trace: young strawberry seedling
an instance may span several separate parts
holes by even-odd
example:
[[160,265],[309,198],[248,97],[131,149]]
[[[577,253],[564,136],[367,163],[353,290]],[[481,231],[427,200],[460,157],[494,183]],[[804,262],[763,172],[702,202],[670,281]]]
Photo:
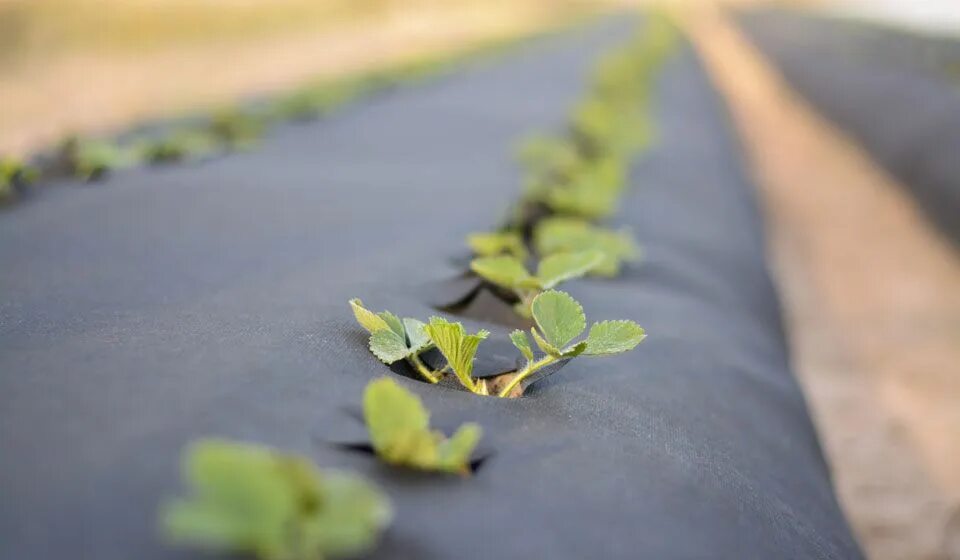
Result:
[[374,313],[365,308],[361,300],[356,298],[348,301],[358,323],[370,333],[369,344],[370,351],[385,364],[389,365],[405,359],[425,381],[436,384],[444,373],[430,370],[420,358],[420,354],[434,347],[434,345],[426,331],[426,325],[421,321],[410,318],[401,319],[388,311]]
[[504,254],[512,256],[523,261],[527,259],[528,253],[521,234],[514,231],[504,231],[502,232],[490,232],[472,233],[467,236],[467,244],[474,253],[479,256],[495,256]]
[[206,126],[206,133],[216,140],[217,144],[228,150],[244,150],[249,149],[255,145],[263,135],[269,123],[269,118],[260,111],[253,111],[245,112],[239,109],[228,109],[217,112]]
[[134,148],[139,159],[152,163],[167,163],[202,157],[210,154],[218,149],[218,141],[209,134],[187,129],[174,131],[155,139],[141,141]]
[[39,171],[34,167],[26,164],[18,159],[10,158],[0,158],[0,204],[4,203],[12,199],[16,196],[16,189],[33,183],[39,176]]
[[[517,388],[532,375],[549,365],[581,355],[607,355],[631,350],[645,338],[644,330],[634,322],[625,320],[600,322],[593,325],[586,339],[579,342],[572,343],[586,329],[586,319],[580,304],[565,292],[551,290],[536,294],[531,301],[531,315],[536,326],[530,330],[535,344],[546,355],[536,360],[529,339],[524,331],[514,331],[510,337],[528,363],[518,371],[502,374],[498,380],[473,377],[473,363],[481,342],[490,334],[486,331],[468,335],[462,325],[439,317],[432,317],[427,325],[412,319],[400,320],[388,312],[375,314],[363,308],[358,299],[350,300],[356,318],[371,334],[370,350],[386,363],[392,363],[434,347],[445,357],[446,365],[440,370],[432,371],[417,357],[422,370],[417,368],[422,377],[430,383],[435,383],[449,371],[453,372],[460,383],[466,390],[479,395],[491,395],[494,386],[503,386],[495,394],[500,397],[517,397]],[[388,323],[417,323],[417,343],[413,345]],[[382,336],[390,341],[381,344],[373,339],[378,333],[386,333]]]
[[363,398],[363,412],[373,448],[378,457],[389,464],[421,470],[445,472],[469,475],[471,456],[482,435],[482,429],[475,423],[462,424],[451,437],[447,438],[441,433],[429,428],[429,415],[418,396],[405,389],[389,378],[381,378],[368,383]]
[[499,392],[499,397],[509,397],[521,383],[539,370],[554,363],[581,355],[608,355],[629,351],[638,345],[646,336],[643,328],[632,321],[624,320],[598,322],[593,324],[586,339],[578,342],[573,342],[586,329],[586,318],[579,302],[564,292],[551,290],[538,295],[532,302],[532,315],[537,327],[529,329],[535,343],[545,355],[537,360],[525,331],[516,330],[511,333],[511,341],[528,361]]
[[535,276],[528,271],[521,260],[513,256],[505,255],[475,258],[470,264],[471,270],[486,281],[509,291],[520,301],[513,307],[522,317],[530,317],[530,307],[533,300],[542,291],[550,289],[564,281],[585,275],[603,262],[605,256],[597,250],[571,253],[560,253],[548,256],[540,261]]
[[[472,335],[467,334],[460,323],[450,323],[439,317],[431,317],[429,324],[410,318],[401,319],[388,311],[374,313],[366,309],[360,300],[355,298],[349,301],[355,317],[360,325],[370,333],[369,350],[387,366],[404,359],[427,382],[433,384],[438,382],[452,370],[464,387],[474,393],[485,394],[485,385],[471,378],[472,364],[478,344],[490,334],[482,330]],[[432,370],[420,359],[420,354],[436,347],[447,360],[447,365],[438,370]]]
[[63,143],[60,150],[60,157],[70,173],[81,180],[88,181],[95,180],[114,170],[132,165],[137,161],[137,152],[110,142],[72,137]]
[[592,275],[608,277],[614,277],[619,274],[622,263],[636,260],[639,255],[639,247],[631,234],[627,229],[614,230],[594,225],[583,219],[564,217],[554,217],[544,219],[538,222],[533,233],[533,244],[540,256],[566,252],[589,251],[597,251],[603,255],[603,260],[588,273]]
[[392,520],[392,508],[387,497],[372,485],[356,475],[333,471],[320,471],[305,457],[283,454],[265,447],[222,440],[201,440],[191,445],[184,455],[183,476],[191,490],[191,496],[166,503],[161,507],[160,518],[166,537],[173,543],[232,553],[250,554],[261,560],[316,560],[324,558],[352,557],[373,549],[381,532]]

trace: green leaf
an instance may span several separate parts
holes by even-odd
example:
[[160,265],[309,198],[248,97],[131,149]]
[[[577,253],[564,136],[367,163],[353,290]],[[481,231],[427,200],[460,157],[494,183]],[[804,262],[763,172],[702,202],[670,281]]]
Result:
[[388,326],[392,331],[405,340],[406,340],[406,333],[405,328],[401,319],[389,311],[384,311],[377,314]]
[[481,257],[473,260],[470,265],[471,270],[484,279],[494,284],[512,289],[519,287],[532,279],[522,262],[514,256]]
[[563,358],[572,358],[577,356],[581,354],[586,350],[588,345],[586,341],[581,341],[573,346],[562,351],[561,356]]
[[392,364],[411,355],[412,351],[407,345],[406,341],[390,329],[382,329],[371,334],[369,340],[369,349],[376,357],[386,364]]
[[390,327],[383,318],[365,308],[362,302],[359,298],[352,298],[349,302],[357,322],[370,333],[385,329],[390,329]]
[[595,322],[591,328],[587,338],[587,347],[584,353],[588,355],[605,355],[623,352],[630,350],[637,346],[646,336],[644,329],[634,322],[626,320]]
[[177,543],[194,544],[216,549],[248,551],[266,558],[276,557],[292,549],[292,544],[286,535],[286,525],[295,520],[298,514],[295,489],[285,481],[271,452],[263,448],[233,444],[225,441],[209,440],[193,444],[186,453],[182,474],[193,491],[194,497],[167,504],[162,511],[162,519],[168,538]]
[[545,340],[535,328],[531,328],[531,333],[536,344],[543,352],[551,356],[558,358],[562,357],[562,351]]
[[372,445],[378,454],[389,456],[395,454],[400,443],[406,445],[409,434],[427,431],[429,426],[429,414],[423,406],[419,397],[402,387],[390,378],[385,377],[370,382],[366,387],[363,398],[364,417],[370,434]]
[[376,543],[377,535],[392,522],[393,511],[389,501],[380,491],[356,475],[334,471],[324,473],[324,481],[323,506],[309,524],[305,532],[308,540],[314,544],[306,549],[317,548],[324,557],[354,557],[373,548]]
[[618,191],[594,188],[588,179],[578,179],[575,183],[560,188],[552,189],[549,193],[546,201],[549,207],[556,212],[576,216],[581,216],[591,219],[600,219],[608,216],[613,213],[618,202]]
[[604,254],[601,262],[588,272],[593,275],[612,277],[618,274],[623,261],[631,261],[637,258],[639,250],[630,232],[624,229],[618,231],[595,226],[580,218],[562,217],[555,217],[542,220],[536,226],[533,237],[536,250],[540,255],[549,255],[562,252],[573,252],[595,250]]
[[226,552],[247,553],[264,560],[314,560],[320,557],[362,552],[372,548],[380,531],[389,523],[391,516],[389,501],[375,488],[358,477],[319,471],[307,458],[281,454],[265,447],[218,440],[202,440],[191,445],[184,456],[183,475],[191,489],[191,497],[170,501],[161,508],[161,521],[166,537],[175,543],[194,545]]
[[467,242],[472,251],[476,254],[483,257],[500,255],[504,254],[516,257],[522,261],[527,258],[527,250],[520,235],[516,232],[509,231],[505,232],[483,233],[472,233],[467,236]]
[[575,338],[583,332],[586,326],[586,320],[582,308],[578,302],[567,293],[551,290],[538,295],[532,302],[532,314],[537,326],[547,342],[552,346],[558,349],[563,349]]
[[480,342],[490,335],[488,331],[482,330],[473,335],[467,335],[462,324],[450,322],[438,317],[431,317],[429,324],[426,329],[431,339],[460,380],[468,387],[472,385],[473,360]]
[[401,319],[387,311],[374,313],[365,308],[359,299],[353,298],[349,302],[357,320],[371,335],[369,341],[369,348],[376,357],[387,364],[392,364],[402,359],[418,354],[428,348],[431,343],[425,331],[425,326],[423,322],[409,318]]
[[480,426],[474,423],[465,423],[448,439],[438,446],[439,464],[444,470],[467,473],[471,457],[482,435],[482,430]]
[[421,321],[409,318],[403,318],[403,324],[411,354],[415,353],[419,353],[429,347],[432,343],[426,330],[426,325]]
[[524,331],[520,330],[514,330],[510,335],[511,341],[527,360],[533,360],[534,356],[530,342]]
[[603,261],[603,254],[597,251],[586,251],[575,253],[563,253],[548,256],[541,261],[538,267],[537,278],[542,288],[547,290],[566,280],[582,276]]
[[364,415],[374,449],[378,456],[388,463],[424,470],[468,473],[470,456],[480,436],[479,426],[464,424],[450,440],[446,440],[441,433],[429,430],[429,414],[418,397],[388,378],[382,378],[369,383],[364,394]]

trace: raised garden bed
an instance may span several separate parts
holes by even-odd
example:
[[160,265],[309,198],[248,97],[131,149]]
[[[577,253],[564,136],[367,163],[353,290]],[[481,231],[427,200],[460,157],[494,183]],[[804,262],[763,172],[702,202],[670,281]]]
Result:
[[818,109],[856,138],[877,161],[903,182],[926,213],[959,248],[960,242],[960,154],[960,41],[946,37],[929,36],[863,22],[845,21],[781,10],[760,10],[741,13],[739,19],[742,27],[763,53],[771,58],[791,84]]
[[[611,223],[631,228],[643,250],[643,260],[626,264],[615,278],[580,278],[563,285],[592,319],[627,318],[639,321],[651,336],[633,352],[603,359],[577,359],[515,399],[485,397],[396,375],[367,350],[369,334],[358,326],[346,302],[359,295],[372,308],[423,319],[438,314],[436,284],[464,272],[467,233],[490,230],[520,196],[521,173],[511,161],[511,146],[532,131],[556,129],[581,95],[594,60],[629,36],[633,22],[618,19],[555,38],[506,59],[425,88],[379,99],[335,119],[277,132],[258,149],[197,167],[135,168],[88,192],[58,188],[36,203],[13,208],[0,221],[4,321],[0,349],[0,443],[5,466],[0,471],[0,556],[15,558],[78,557],[193,558],[194,554],[164,544],[156,527],[156,504],[182,492],[176,463],[183,447],[197,438],[218,437],[258,443],[307,457],[320,467],[349,469],[367,476],[393,501],[394,517],[372,558],[860,558],[836,501],[804,400],[790,371],[776,294],[766,270],[761,219],[723,110],[691,49],[683,44],[668,58],[655,86],[657,141],[632,171]],[[470,478],[397,469],[374,458],[360,415],[365,386],[385,375],[417,394],[432,413],[431,423],[448,435],[466,421],[484,429]],[[508,319],[459,317],[469,333],[485,329],[505,341],[517,315],[506,305]]]

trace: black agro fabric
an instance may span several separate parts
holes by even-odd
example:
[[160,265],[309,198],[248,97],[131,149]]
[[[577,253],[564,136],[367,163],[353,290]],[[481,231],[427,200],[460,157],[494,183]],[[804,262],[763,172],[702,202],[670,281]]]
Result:
[[[126,171],[102,185],[56,187],[0,216],[2,307],[0,378],[0,558],[194,559],[195,552],[166,548],[157,536],[155,513],[160,499],[182,492],[177,469],[181,448],[194,438],[220,435],[310,455],[320,466],[356,469],[374,479],[393,499],[398,515],[373,557],[387,559],[587,558],[674,559],[861,558],[836,501],[804,400],[789,370],[777,299],[765,266],[761,221],[721,105],[687,45],[670,60],[658,85],[661,143],[635,172],[616,223],[632,226],[645,248],[645,261],[615,280],[579,280],[566,285],[592,319],[629,318],[644,324],[650,336],[635,352],[611,358],[578,359],[516,400],[488,398],[396,377],[423,397],[441,427],[476,419],[485,429],[483,447],[492,453],[472,479],[419,475],[385,467],[368,455],[327,444],[364,433],[354,416],[367,381],[391,373],[366,350],[366,339],[347,307],[349,297],[361,296],[370,307],[421,318],[437,313],[424,302],[423,287],[449,276],[462,256],[465,233],[491,228],[518,196],[520,177],[508,147],[531,130],[556,127],[583,90],[591,63],[632,29],[626,21],[610,21],[521,50],[508,60],[471,69],[430,86],[398,93],[317,124],[282,129],[256,151],[189,167],[178,166]],[[508,327],[465,321],[504,336]]]
[[878,162],[904,183],[929,217],[960,249],[960,73],[960,41],[932,36],[925,36],[860,22],[843,21],[782,10],[759,10],[740,13],[740,25],[763,53],[771,58],[789,82],[815,106],[859,141]]

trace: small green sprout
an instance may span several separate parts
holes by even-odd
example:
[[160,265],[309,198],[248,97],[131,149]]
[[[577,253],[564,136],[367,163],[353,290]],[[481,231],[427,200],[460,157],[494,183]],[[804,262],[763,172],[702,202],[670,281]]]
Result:
[[280,120],[309,120],[317,118],[332,111],[350,101],[360,93],[356,85],[349,80],[342,80],[331,82],[323,82],[310,85],[296,91],[276,101],[273,106],[271,112],[274,117]]
[[576,174],[568,180],[557,184],[545,194],[543,202],[557,214],[577,216],[592,220],[597,220],[611,215],[616,209],[623,189],[625,172],[622,160],[610,156],[592,160],[589,164],[581,166]]
[[356,298],[348,301],[359,324],[370,333],[369,350],[384,363],[389,365],[404,359],[429,383],[437,383],[444,373],[431,371],[420,358],[420,354],[430,349],[434,346],[426,331],[426,325],[421,321],[410,318],[401,319],[388,311],[374,313],[365,308],[361,300]]
[[490,335],[488,331],[482,330],[475,334],[467,334],[462,324],[458,322],[454,323],[438,317],[431,317],[429,323],[426,327],[426,332],[446,360],[449,367],[454,373],[462,385],[468,390],[476,394],[487,395],[488,391],[485,382],[481,379],[474,380],[472,376],[473,361],[480,343]]
[[373,549],[380,533],[392,520],[392,510],[389,500],[376,488],[358,476],[334,471],[320,471],[305,457],[283,454],[265,447],[209,438],[191,444],[185,452],[183,463],[183,477],[191,489],[191,497],[169,501],[161,507],[160,518],[166,537],[175,544],[190,545],[223,552],[251,554],[261,560],[319,560],[325,558],[351,557]]
[[535,275],[530,274],[520,259],[505,255],[490,257],[481,257],[473,260],[470,265],[471,270],[488,282],[513,292],[520,301],[514,308],[523,317],[530,317],[530,307],[533,300],[542,291],[550,289],[567,280],[583,276],[601,264],[605,256],[597,250],[549,255],[540,261]]
[[173,132],[155,139],[141,141],[137,146],[136,149],[142,159],[152,163],[160,163],[173,162],[205,156],[216,150],[217,146],[217,140],[209,134],[197,131],[184,129]]
[[536,251],[541,255],[548,255],[565,252],[588,251],[599,251],[603,256],[603,260],[588,273],[594,275],[608,277],[614,277],[618,275],[623,262],[636,260],[640,252],[633,237],[628,230],[622,229],[618,231],[593,225],[583,219],[564,217],[554,217],[542,220],[536,225],[533,236]]
[[215,114],[207,125],[207,133],[221,145],[228,149],[235,150],[245,150],[254,146],[263,135],[268,123],[268,117],[260,113],[242,111],[235,109],[228,109]]
[[[418,359],[422,369],[421,374],[428,382],[435,383],[451,369],[464,389],[479,395],[495,394],[500,397],[513,397],[521,383],[539,370],[554,363],[581,355],[607,355],[631,350],[645,338],[644,330],[634,322],[625,320],[594,323],[586,339],[578,342],[572,342],[586,329],[586,319],[580,304],[565,292],[551,290],[536,294],[531,303],[531,313],[536,326],[530,330],[535,344],[546,355],[536,360],[531,342],[524,331],[516,330],[509,337],[526,360],[526,365],[518,372],[504,374],[497,379],[473,378],[473,363],[481,342],[490,335],[484,329],[475,334],[468,334],[461,323],[448,321],[439,317],[432,317],[427,325],[417,321],[422,332],[415,336],[419,341],[414,349],[390,323],[397,325],[414,320],[406,319],[402,321],[387,312],[376,314],[365,309],[357,298],[350,301],[358,322],[371,332],[371,350],[386,363],[392,363],[436,346],[447,362],[441,370],[431,371]],[[412,441],[405,447],[398,447],[392,453],[421,453],[420,444]],[[376,348],[373,337],[379,333],[393,341]],[[378,447],[378,454],[387,457],[394,457],[383,447]],[[394,458],[392,462],[414,461]],[[426,426],[426,419],[416,425]],[[422,451],[427,454],[434,451]]]
[[132,165],[137,161],[137,151],[122,147],[116,143],[73,137],[68,139],[63,143],[60,151],[62,159],[71,173],[76,177],[85,181],[90,181],[98,179],[110,171]]
[[545,356],[536,360],[530,341],[524,331],[516,330],[509,337],[528,362],[499,392],[499,397],[509,397],[518,386],[533,373],[553,363],[581,355],[608,355],[629,351],[638,345],[645,337],[644,329],[632,321],[623,320],[598,322],[593,324],[586,339],[578,342],[573,342],[586,329],[586,319],[580,304],[566,292],[551,290],[538,295],[532,302],[532,313],[536,326],[530,330],[533,340]]
[[[401,319],[388,311],[374,313],[365,308],[361,300],[355,298],[349,301],[357,322],[370,333],[369,349],[379,360],[389,365],[405,359],[428,383],[437,383],[451,370],[466,389],[477,394],[487,394],[485,383],[472,378],[473,359],[480,341],[490,334],[483,330],[468,336],[461,323],[451,323],[439,317],[432,317],[429,324],[410,318]],[[433,371],[420,358],[421,353],[436,347],[448,362],[443,368]]]
[[0,157],[0,203],[3,203],[13,198],[16,194],[16,187],[31,184],[39,177],[39,170],[17,159],[6,157]]
[[528,253],[522,237],[518,232],[512,231],[506,231],[502,232],[493,232],[473,233],[468,235],[467,242],[472,251],[479,256],[494,256],[504,254],[513,256],[521,260],[526,260]]
[[429,414],[419,397],[405,389],[389,378],[381,378],[368,383],[363,398],[363,412],[375,454],[389,464],[422,470],[454,473],[470,475],[470,458],[482,434],[482,429],[475,423],[462,424],[451,437],[447,438],[441,433],[430,429]]

